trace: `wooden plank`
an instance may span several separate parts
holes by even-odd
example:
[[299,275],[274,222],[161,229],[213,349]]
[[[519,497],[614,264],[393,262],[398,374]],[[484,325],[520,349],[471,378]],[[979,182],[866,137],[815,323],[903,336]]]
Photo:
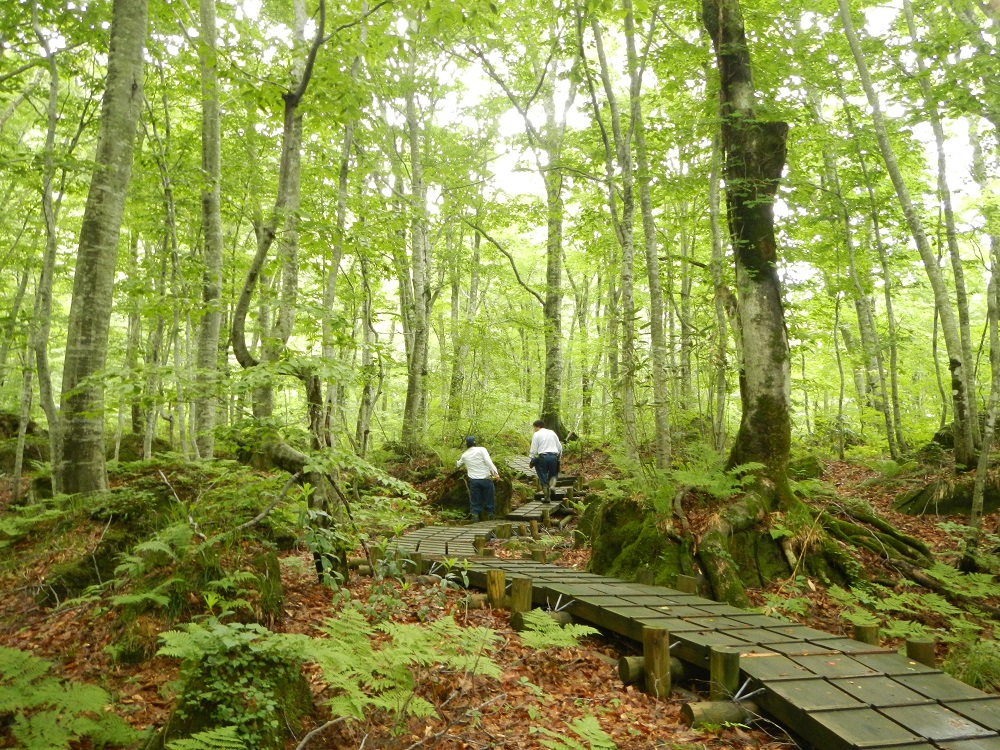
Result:
[[930,703],[930,699],[883,675],[874,676],[857,678],[835,678],[829,680],[830,684],[870,706],[876,708]]
[[902,725],[922,737],[941,743],[990,737],[995,736],[994,732],[938,704],[926,704],[924,705],[900,706],[880,709],[880,713]]
[[922,740],[919,736],[870,708],[830,711],[806,713],[798,729],[813,746],[829,750],[855,750],[895,744],[916,743]]
[[815,674],[826,677],[858,677],[876,674],[876,671],[866,666],[846,655],[838,654],[832,656],[818,655],[791,657],[793,661],[801,665]]
[[949,709],[994,731],[1000,731],[1000,697],[985,697],[979,700],[956,702],[944,704]]

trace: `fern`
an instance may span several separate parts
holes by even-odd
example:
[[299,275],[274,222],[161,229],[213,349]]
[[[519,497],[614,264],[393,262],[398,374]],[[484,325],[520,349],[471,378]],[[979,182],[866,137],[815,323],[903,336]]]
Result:
[[247,745],[239,738],[237,726],[225,726],[197,733],[187,738],[171,741],[166,744],[166,750],[247,750]]
[[97,745],[128,745],[135,741],[136,734],[119,716],[107,712],[106,707],[110,700],[109,695],[99,687],[87,684],[68,682],[47,675],[52,663],[15,649],[0,647],[0,716],[14,714],[12,732],[21,747],[31,750],[60,750],[85,737],[89,738]]
[[749,462],[734,467],[728,471],[723,469],[717,464],[711,464],[691,465],[687,468],[674,470],[671,474],[676,483],[690,486],[707,493],[718,499],[727,499],[741,492],[747,483],[753,480],[755,472],[762,469],[765,465],[755,462]]
[[377,650],[373,644],[374,632],[359,612],[349,608],[325,623],[323,629],[330,638],[312,641],[308,656],[317,662],[325,680],[336,689],[328,704],[333,715],[361,719],[373,710],[382,709],[400,716],[428,717],[436,713],[432,705],[415,694],[419,669],[438,665],[450,671],[499,677],[501,668],[489,658],[497,640],[496,634],[485,628],[459,628],[451,618],[443,618],[426,626],[409,624],[385,623],[378,628],[390,638]]
[[539,739],[541,744],[553,750],[614,750],[618,747],[611,737],[603,731],[597,719],[592,714],[588,714],[570,723],[569,727],[583,742],[572,738],[563,733],[558,733],[543,727],[535,728],[532,730],[545,735],[553,739]]
[[561,626],[557,623],[544,611],[539,608],[523,614],[523,622],[526,629],[520,633],[521,640],[529,647],[540,650],[555,648],[571,648],[579,645],[580,638],[598,634],[597,630],[589,626],[574,624]]

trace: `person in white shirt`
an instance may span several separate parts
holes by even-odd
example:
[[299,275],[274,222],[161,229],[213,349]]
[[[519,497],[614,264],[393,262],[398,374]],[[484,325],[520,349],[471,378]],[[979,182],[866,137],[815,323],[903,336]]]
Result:
[[495,516],[496,509],[495,502],[495,489],[494,480],[499,479],[499,474],[488,452],[485,448],[477,446],[475,437],[470,436],[466,438],[467,449],[457,461],[456,467],[466,466],[470,497],[470,511],[473,519],[486,520],[492,520]]
[[558,436],[553,430],[545,428],[543,420],[536,420],[533,424],[534,432],[529,450],[529,464],[535,469],[539,479],[543,494],[543,502],[550,502],[551,489],[555,487],[559,472],[562,446]]

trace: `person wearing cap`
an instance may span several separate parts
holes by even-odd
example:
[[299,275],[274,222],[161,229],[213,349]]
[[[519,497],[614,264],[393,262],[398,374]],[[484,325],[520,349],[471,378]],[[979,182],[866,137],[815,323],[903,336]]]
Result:
[[499,479],[498,471],[486,449],[476,445],[476,438],[470,435],[466,440],[467,449],[458,460],[456,466],[461,468],[464,464],[467,471],[470,499],[470,511],[473,518],[482,520],[493,519],[496,513],[494,480]]
[[560,467],[560,459],[562,451],[562,445],[557,434],[553,430],[546,428],[542,420],[536,420],[533,424],[533,434],[529,450],[529,465],[536,470],[543,496],[543,502],[550,502],[551,491],[556,485]]

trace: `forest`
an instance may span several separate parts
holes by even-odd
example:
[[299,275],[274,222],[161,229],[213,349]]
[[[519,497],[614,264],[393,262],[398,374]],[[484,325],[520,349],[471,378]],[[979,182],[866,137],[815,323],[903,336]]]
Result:
[[[1000,486],[994,445],[1000,393],[1000,12],[998,0],[705,0],[681,3],[652,0],[351,0],[327,6],[326,0],[18,0],[0,6],[0,589],[0,747],[296,748],[313,747],[649,747],[677,713],[589,677],[598,702],[626,700],[656,718],[640,729],[580,706],[544,718],[542,694],[583,662],[589,676],[615,648],[591,633],[529,633],[512,657],[496,645],[497,615],[471,612],[457,561],[438,579],[413,581],[399,560],[383,559],[392,539],[419,525],[468,523],[468,488],[454,465],[471,435],[494,456],[503,508],[532,499],[507,459],[526,454],[536,418],[562,438],[564,471],[581,477],[571,524],[545,544],[568,566],[665,587],[692,576],[712,599],[833,629],[878,624],[887,643],[931,636],[947,671],[990,693],[1000,691],[1000,655],[993,628],[1000,611]],[[713,737],[675,734],[675,747],[787,747],[730,727]],[[504,703],[482,698],[505,675],[530,667]],[[258,682],[236,701],[225,686]],[[565,723],[579,739],[543,729]]]

